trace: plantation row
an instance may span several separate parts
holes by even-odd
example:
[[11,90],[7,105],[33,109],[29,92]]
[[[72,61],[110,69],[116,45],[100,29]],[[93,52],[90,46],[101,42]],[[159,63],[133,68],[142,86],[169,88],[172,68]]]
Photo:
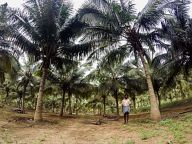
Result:
[[26,0],[23,5],[23,9],[13,9],[6,4],[0,5],[0,78],[1,82],[0,89],[0,98],[1,106],[9,106],[19,108],[13,110],[24,113],[28,110],[35,110],[34,121],[41,121],[43,117],[42,113],[48,111],[57,112],[61,117],[65,114],[97,114],[101,115],[112,114],[120,115],[121,111],[121,102],[124,96],[128,95],[132,102],[131,108],[134,112],[148,109],[150,107],[150,118],[157,121],[161,119],[160,107],[162,103],[170,103],[182,99],[190,98],[192,93],[192,77],[191,73],[192,59],[192,19],[190,18],[189,11],[190,0],[150,0],[141,12],[137,14],[135,8],[134,1],[122,0],[88,0],[74,15],[73,6],[69,1],[57,0]]

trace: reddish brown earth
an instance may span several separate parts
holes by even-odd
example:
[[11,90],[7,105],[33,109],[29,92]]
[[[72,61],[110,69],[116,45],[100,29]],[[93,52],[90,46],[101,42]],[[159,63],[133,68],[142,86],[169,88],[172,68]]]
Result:
[[[33,123],[32,118],[33,113],[21,114],[17,114],[7,110],[0,109],[1,110],[0,123],[0,144],[8,143],[19,144],[135,144],[167,144],[172,142],[177,143],[181,143],[174,138],[174,134],[168,127],[160,125],[159,123],[152,122],[147,119],[149,115],[148,113],[144,113],[133,115],[131,115],[130,121],[128,125],[123,125],[123,119],[121,118],[117,121],[108,120],[107,118],[89,116],[83,117],[66,117],[60,118],[55,114],[44,114],[44,122],[38,123]],[[184,113],[192,110],[192,106],[188,105],[184,105],[176,108],[164,109],[162,113],[163,114],[163,118],[168,117],[177,119],[177,117],[183,117]],[[189,130],[185,137],[185,143],[192,143],[192,131]],[[101,121],[101,125],[94,125],[98,119],[102,119]]]

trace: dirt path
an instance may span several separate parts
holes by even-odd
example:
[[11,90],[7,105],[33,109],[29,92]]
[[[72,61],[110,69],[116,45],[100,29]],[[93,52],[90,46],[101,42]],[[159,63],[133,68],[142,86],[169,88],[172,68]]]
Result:
[[[46,121],[38,124],[34,124],[32,120],[32,112],[24,115],[18,114],[13,113],[9,111],[8,112],[1,109],[0,126],[0,144],[5,144],[9,143],[18,144],[165,144],[174,141],[174,144],[180,143],[176,141],[174,133],[166,127],[161,125],[158,123],[154,123],[145,118],[147,118],[149,113],[144,113],[136,115],[132,115],[130,121],[129,125],[123,125],[123,118],[118,121],[106,121],[100,125],[95,125],[91,122],[99,118],[97,117],[83,117],[79,118],[71,117],[66,117],[60,118],[54,114],[44,114]],[[163,111],[163,116],[176,116],[183,112],[192,110],[192,106],[184,106],[177,109],[167,109]],[[192,138],[192,131],[189,131],[186,135],[185,143],[190,143]],[[188,127],[191,123],[192,119],[188,123],[184,123],[184,126]]]
[[[97,125],[89,124],[85,124],[85,120],[83,119],[78,120],[76,119],[67,119],[69,120],[64,120],[58,124],[54,124],[36,125],[32,127],[28,127],[22,128],[26,125],[22,124],[15,124],[15,123],[8,126],[5,131],[0,131],[3,133],[7,133],[7,135],[4,135],[3,139],[9,139],[6,141],[9,141],[13,143],[22,144],[34,144],[38,143],[45,144],[127,144],[130,140],[130,142],[133,141],[139,144],[145,144],[152,143],[156,144],[162,141],[159,137],[152,137],[147,140],[142,140],[139,130],[136,125],[132,122],[128,125],[124,126],[121,121],[113,122],[108,122],[107,124]],[[167,140],[164,140],[164,144]],[[170,140],[172,136],[170,135]]]

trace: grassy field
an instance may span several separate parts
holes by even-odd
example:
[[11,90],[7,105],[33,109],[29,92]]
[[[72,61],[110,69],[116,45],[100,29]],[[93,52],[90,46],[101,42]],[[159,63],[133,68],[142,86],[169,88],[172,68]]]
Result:
[[[170,108],[166,107],[166,108],[162,110],[163,120],[159,122],[153,122],[148,119],[148,113],[142,113],[134,115],[131,115],[130,121],[128,125],[123,125],[123,119],[116,121],[110,121],[101,117],[97,117],[93,116],[85,117],[82,116],[77,118],[76,116],[71,117],[67,116],[60,118],[55,114],[49,114],[51,113],[44,114],[44,119],[48,120],[40,123],[33,123],[32,118],[33,113],[29,112],[26,114],[19,114],[12,112],[8,109],[0,109],[0,143],[5,144],[192,144],[192,113],[190,112],[192,109],[192,105],[188,102],[176,107],[172,106]],[[100,118],[101,118],[103,122],[101,125],[95,125],[94,122]]]

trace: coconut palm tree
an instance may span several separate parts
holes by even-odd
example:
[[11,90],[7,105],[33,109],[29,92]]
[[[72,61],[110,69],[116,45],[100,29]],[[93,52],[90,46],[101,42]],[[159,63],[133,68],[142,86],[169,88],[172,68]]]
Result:
[[98,94],[103,98],[104,112],[105,110],[105,103],[107,95],[111,94],[115,99],[117,116],[119,116],[119,101],[120,91],[125,91],[125,92],[130,94],[131,95],[144,92],[147,89],[145,88],[146,84],[144,80],[144,76],[143,72],[138,69],[135,65],[128,62],[129,63],[124,63],[122,62],[122,58],[118,59],[114,58],[114,54],[112,50],[110,53],[108,53],[102,57],[98,62],[97,60],[97,68],[88,75],[89,79],[95,80],[93,81],[97,84],[98,82]]
[[125,94],[126,92],[130,97],[133,103],[134,112],[136,109],[136,101],[137,95],[140,95],[146,92],[147,90],[147,85],[144,75],[144,73],[137,68],[133,68],[131,69],[124,74],[120,79],[125,86],[124,87]]
[[20,67],[18,62],[16,58],[13,56],[11,52],[9,52],[6,50],[0,48],[0,79],[1,85],[5,80],[5,74],[9,74],[10,78],[15,79],[18,71],[19,71]]
[[173,0],[150,0],[141,12],[137,16],[135,13],[134,4],[130,1],[121,0],[117,1],[113,0],[88,0],[91,2],[79,10],[80,19],[89,23],[89,27],[85,29],[85,36],[84,41],[97,41],[99,49],[95,53],[96,55],[104,49],[106,50],[115,49],[114,55],[119,55],[119,57],[123,57],[128,55],[131,51],[134,55],[136,60],[140,59],[146,78],[148,86],[149,96],[150,94],[151,112],[151,119],[156,120],[160,120],[161,118],[157,100],[155,94],[152,82],[151,74],[146,60],[146,52],[145,45],[149,45],[148,49],[151,48],[150,45],[154,44],[153,41],[154,39],[156,44],[159,44],[159,40],[155,37],[155,33],[151,33],[158,24],[165,14],[165,10],[173,5]]
[[102,62],[100,63],[99,62],[97,68],[88,75],[87,78],[88,79],[95,82],[95,83],[99,85],[98,88],[98,94],[101,94],[102,98],[103,96],[104,108],[105,106],[105,101],[107,92],[108,94],[111,93],[115,99],[116,105],[116,113],[118,117],[119,115],[119,98],[118,93],[121,85],[118,79],[119,79],[119,75],[120,76],[118,72],[119,68],[117,65],[113,67],[109,64],[106,64],[105,66],[101,64],[104,61],[100,61]]
[[59,87],[62,91],[62,98],[61,105],[60,116],[63,116],[64,110],[66,105],[66,100],[65,95],[68,94],[69,110],[69,114],[72,114],[72,96],[74,95],[76,99],[76,103],[82,96],[86,97],[86,95],[90,94],[92,87],[92,86],[85,81],[83,80],[84,74],[85,73],[79,70],[78,71],[78,66],[76,61],[71,61],[71,63],[67,65],[68,64],[63,65],[62,68],[58,69],[54,68],[49,72],[49,75],[48,80],[52,83]]
[[77,67],[77,65],[74,61],[73,63],[75,63],[72,67],[72,65],[65,67],[67,66],[63,66],[62,69],[57,69],[59,70],[53,69],[52,70],[49,74],[48,80],[49,79],[51,83],[56,84],[62,91],[62,98],[61,105],[60,116],[64,116],[63,115],[65,107],[66,100],[65,96],[68,91],[69,93],[68,92],[69,100],[70,113],[72,113],[71,104],[71,93],[69,91],[70,83],[72,83],[72,79],[75,79],[75,81],[79,78],[77,77],[72,78],[73,76],[73,74],[72,74],[75,68],[73,67]]
[[170,17],[166,17],[161,23],[162,27],[163,28],[157,32],[164,37],[169,43],[168,47],[167,48],[167,53],[162,54],[157,57],[157,61],[161,61],[162,65],[162,66],[161,70],[165,71],[166,69],[170,76],[169,81],[174,80],[174,77],[183,72],[186,76],[189,75],[189,72],[191,68],[192,62],[192,53],[191,49],[192,49],[191,43],[192,37],[192,21],[189,15],[189,11],[188,7],[190,3],[190,1],[188,0],[184,0],[182,1],[176,0],[181,3],[174,4],[172,12],[174,14]]
[[[37,69],[36,69],[37,67],[34,62],[32,58],[27,58],[25,55],[25,59],[24,57],[23,61],[20,71],[18,73],[18,78],[17,83],[18,81],[17,90],[22,89],[22,94],[21,109],[22,113],[25,113],[25,98],[27,90],[28,87],[30,90],[31,91],[35,90],[33,89],[34,87],[37,83],[37,81],[34,75],[34,74]],[[34,95],[33,93],[32,95]]]
[[7,46],[7,42],[6,42],[5,38],[7,35],[6,29],[5,29],[7,26],[7,14],[8,12],[7,3],[6,3],[2,5],[0,5],[0,46],[2,47],[3,46]]
[[7,7],[7,3],[0,6],[0,80],[2,84],[5,80],[5,73],[9,74],[12,78],[15,77],[19,69],[19,64],[17,60],[14,55],[10,45],[11,45],[7,39],[8,37],[7,26],[8,12],[9,12]]
[[189,76],[189,72],[191,68],[191,54],[192,56],[191,49],[191,29],[192,31],[191,22],[191,18],[190,20],[188,5],[189,7],[190,2],[189,0],[185,0],[181,1],[180,0],[176,0],[177,3],[174,4],[171,11],[172,15],[167,17],[161,22],[161,26],[162,28],[157,30],[156,32],[161,38],[166,39],[167,43],[162,45],[166,50],[166,52],[159,55],[154,58],[152,64],[156,70],[155,75],[156,80],[155,83],[154,82],[157,91],[160,87],[160,85],[163,86],[163,89],[166,89],[167,86],[171,87],[176,86],[177,76],[180,74],[184,74],[185,76]]
[[84,27],[84,23],[78,21],[77,16],[72,17],[72,7],[70,3],[66,1],[60,0],[27,0],[24,4],[24,8],[23,12],[19,11],[14,11],[12,15],[10,30],[11,32],[11,39],[15,46],[16,46],[21,50],[30,55],[34,56],[36,61],[42,62],[42,68],[41,66],[42,74],[37,101],[36,110],[34,116],[34,120],[38,121],[42,120],[42,113],[43,97],[44,89],[48,71],[51,65],[62,65],[62,61],[68,61],[70,63],[69,59],[73,58],[73,56],[79,57],[85,55],[88,51],[91,45],[87,44],[75,44],[73,40],[79,30]]
[[110,94],[110,91],[108,90],[108,86],[106,82],[107,81],[103,81],[102,83],[101,81],[98,87],[98,95],[102,98],[103,106],[103,114],[105,117],[106,114],[106,110],[107,98]]

